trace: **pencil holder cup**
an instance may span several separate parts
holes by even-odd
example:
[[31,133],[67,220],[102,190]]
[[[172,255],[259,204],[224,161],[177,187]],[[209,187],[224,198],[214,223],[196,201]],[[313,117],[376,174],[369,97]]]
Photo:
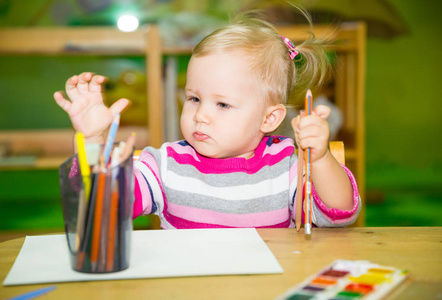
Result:
[[133,160],[131,155],[124,161],[114,166],[103,168],[96,172],[92,171],[89,176],[82,176],[78,162],[78,156],[74,155],[65,161],[59,168],[59,177],[64,221],[71,266],[76,271],[88,273],[106,273],[124,270],[129,267],[130,243],[132,228],[133,180]]

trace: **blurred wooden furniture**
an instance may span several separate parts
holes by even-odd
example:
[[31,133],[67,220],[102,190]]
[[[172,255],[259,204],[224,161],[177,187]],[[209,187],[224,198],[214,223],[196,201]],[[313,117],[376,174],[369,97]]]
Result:
[[[58,283],[55,290],[43,296],[42,299],[137,299],[141,298],[160,299],[274,299],[292,287],[318,272],[337,259],[360,260],[368,260],[374,263],[408,270],[409,279],[395,290],[387,299],[437,299],[442,290],[442,243],[442,227],[374,227],[372,228],[313,228],[311,240],[307,240],[302,231],[298,233],[293,229],[258,229],[257,231],[268,246],[284,270],[282,274],[237,275],[139,279],[133,280],[101,281]],[[11,268],[23,244],[24,237],[0,243],[0,281],[3,281]],[[44,285],[0,286],[0,295],[5,299],[52,284]]]
[[345,154],[344,143],[341,141],[333,141],[329,142],[329,147],[330,151],[335,158],[341,165],[345,165]]

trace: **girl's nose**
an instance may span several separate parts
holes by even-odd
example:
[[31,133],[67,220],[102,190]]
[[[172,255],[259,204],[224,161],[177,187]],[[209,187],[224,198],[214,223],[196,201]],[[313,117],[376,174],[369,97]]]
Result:
[[208,124],[210,119],[208,115],[207,110],[203,109],[203,107],[201,106],[199,106],[193,118],[193,121],[197,123],[204,123]]

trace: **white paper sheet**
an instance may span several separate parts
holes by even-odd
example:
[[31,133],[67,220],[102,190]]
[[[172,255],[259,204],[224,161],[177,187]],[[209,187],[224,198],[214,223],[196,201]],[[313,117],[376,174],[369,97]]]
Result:
[[283,270],[270,250],[255,229],[196,229],[192,230],[166,230],[134,231],[132,237],[131,256],[129,268],[120,272],[105,274],[87,274],[73,271],[70,266],[67,244],[65,235],[30,236],[26,237],[24,244],[13,266],[4,281],[3,285],[16,285],[61,282],[127,279],[165,277],[220,275],[282,273]]

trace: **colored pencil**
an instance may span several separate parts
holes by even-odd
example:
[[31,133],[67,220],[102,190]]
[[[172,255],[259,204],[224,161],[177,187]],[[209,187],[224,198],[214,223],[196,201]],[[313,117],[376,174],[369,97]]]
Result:
[[106,247],[107,251],[106,256],[106,271],[109,272],[114,269],[115,261],[115,255],[116,237],[118,229],[117,227],[118,211],[118,204],[119,200],[118,187],[117,177],[119,173],[120,166],[120,154],[123,150],[125,146],[126,142],[120,142],[119,146],[114,148],[112,155],[111,163],[112,169],[112,175],[110,203],[109,214],[107,243]]
[[84,140],[84,135],[80,132],[76,132],[75,134],[76,144],[77,142],[78,159],[80,167],[81,174],[83,178],[83,181],[85,189],[85,196],[89,198],[90,188],[90,169],[87,158]]
[[118,130],[120,119],[120,115],[118,112],[115,116],[113,121],[110,127],[110,130],[105,144],[104,151],[104,163],[106,167],[108,163],[110,158],[110,155],[115,138],[117,130]]
[[84,225],[86,213],[86,204],[88,200],[90,194],[91,184],[90,171],[90,167],[88,163],[88,156],[87,156],[83,133],[79,132],[76,132],[75,135],[78,157],[78,163],[80,167],[80,171],[82,178],[84,188],[80,192],[78,203],[77,216],[76,241],[75,244],[75,251],[79,251],[81,240],[83,235],[84,229]]
[[133,148],[135,144],[136,138],[136,133],[134,132],[133,131],[126,141],[124,149],[121,154],[121,162],[125,162],[128,157],[130,156],[133,150]]
[[92,177],[92,188],[90,197],[88,203],[87,212],[87,216],[85,222],[84,234],[83,235],[80,246],[80,250],[77,255],[77,259],[76,270],[85,270],[85,264],[84,266],[85,261],[87,248],[89,244],[89,240],[92,233],[92,225],[94,217],[95,207],[95,202],[97,191],[97,186],[98,174],[95,172],[93,172]]
[[57,286],[53,285],[51,286],[50,286],[42,288],[25,293],[18,296],[12,297],[14,298],[9,298],[9,300],[26,300],[33,299],[40,296],[45,294],[57,288],[55,287]]
[[[312,176],[311,167],[311,149],[312,148],[308,147],[305,152],[305,168],[306,172],[305,185],[306,196],[305,203],[306,208],[305,211],[305,234],[310,235],[312,227],[312,179],[311,174]],[[306,116],[311,115],[312,111],[312,94],[309,88],[306,93],[305,102],[305,106]]]
[[295,196],[296,206],[296,213],[295,218],[296,230],[299,231],[301,227],[302,220],[303,200],[303,183],[304,161],[304,152],[300,146],[298,144],[298,174],[296,197]]
[[101,226],[103,210],[103,206],[104,196],[105,190],[106,176],[105,172],[101,171],[98,175],[98,183],[96,196],[95,203],[95,209],[93,227],[92,237],[91,254],[91,260],[92,272],[96,272],[97,268],[97,263],[99,251],[100,243]]
[[81,241],[83,238],[85,226],[85,223],[88,198],[84,195],[86,194],[84,189],[81,189],[80,192],[78,202],[77,214],[76,235],[75,245],[74,247],[75,251],[79,250],[81,245]]
[[115,245],[117,230],[117,218],[118,214],[119,196],[117,185],[116,182],[113,187],[112,195],[111,196],[110,211],[108,237],[107,251],[106,262],[106,271],[109,272],[114,269],[115,253]]
[[129,206],[131,205],[129,199],[128,190],[129,179],[125,177],[127,173],[126,167],[122,162],[122,166],[120,168],[118,176],[118,191],[119,195],[118,210],[118,249],[119,253],[118,258],[119,260],[118,265],[119,269],[123,269],[127,267],[129,262],[128,253],[125,248],[128,247],[126,237],[133,228],[129,227],[132,223],[127,221],[128,216],[127,215],[130,210]]
[[111,200],[112,188],[112,174],[111,169],[107,169],[105,175],[104,194],[103,194],[101,227],[100,232],[98,257],[97,262],[97,272],[105,272],[106,268],[107,241],[109,233],[110,204]]

